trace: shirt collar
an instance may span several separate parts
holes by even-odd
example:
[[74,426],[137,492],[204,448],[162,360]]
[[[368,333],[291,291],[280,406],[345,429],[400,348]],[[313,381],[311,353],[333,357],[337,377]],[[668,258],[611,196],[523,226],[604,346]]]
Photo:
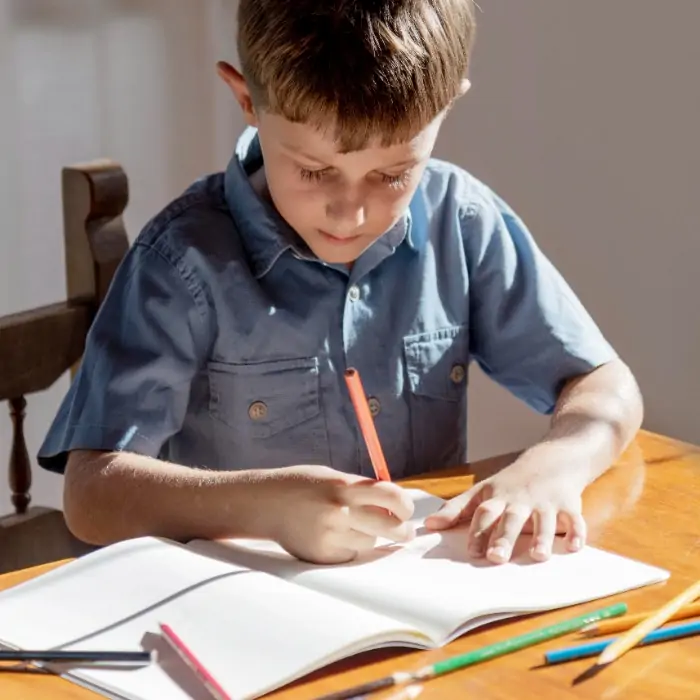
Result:
[[[269,272],[284,252],[291,250],[298,258],[315,259],[305,244],[275,209],[255,191],[249,179],[250,175],[264,164],[257,129],[249,126],[239,138],[234,154],[225,172],[224,183],[226,201],[241,234],[256,277],[261,278]],[[404,241],[413,251],[418,249],[415,232],[412,224],[414,201],[398,223],[376,243],[385,244],[396,250]]]
[[224,185],[226,202],[243,239],[244,245],[249,255],[255,276],[259,278],[266,274],[284,252],[294,248],[296,235],[286,222],[271,205],[258,195],[249,180],[250,175],[262,166],[263,160],[257,130],[251,127],[246,129],[238,141],[235,151],[225,173]]

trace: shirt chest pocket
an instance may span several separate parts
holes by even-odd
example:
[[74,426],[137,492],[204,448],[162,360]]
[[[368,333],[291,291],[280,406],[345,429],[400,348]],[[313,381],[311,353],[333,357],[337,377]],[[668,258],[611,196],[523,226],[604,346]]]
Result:
[[469,353],[469,339],[468,326],[461,325],[404,337],[403,348],[412,439],[415,473],[421,473],[448,466],[454,466],[466,462],[467,396]]
[[209,406],[210,414],[227,428],[220,438],[223,448],[233,448],[231,458],[237,468],[257,468],[286,466],[303,463],[328,463],[328,443],[326,426],[321,403],[319,365],[317,358],[300,358],[241,364],[210,362],[208,368],[210,393]]

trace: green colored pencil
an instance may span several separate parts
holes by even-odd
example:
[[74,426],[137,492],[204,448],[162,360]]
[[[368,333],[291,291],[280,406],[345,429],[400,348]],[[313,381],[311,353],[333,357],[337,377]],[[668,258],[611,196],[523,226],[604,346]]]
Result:
[[436,677],[528,647],[579,630],[593,619],[597,621],[622,615],[627,612],[627,604],[620,603],[548,626],[505,640],[501,641],[452,657],[423,668],[413,674],[415,680],[423,680]]
[[427,680],[531,646],[581,629],[586,625],[606,619],[622,615],[627,612],[627,604],[619,603],[557,623],[467,652],[424,667],[415,672],[398,672],[384,678],[341,691],[322,696],[319,700],[345,700],[403,683]]

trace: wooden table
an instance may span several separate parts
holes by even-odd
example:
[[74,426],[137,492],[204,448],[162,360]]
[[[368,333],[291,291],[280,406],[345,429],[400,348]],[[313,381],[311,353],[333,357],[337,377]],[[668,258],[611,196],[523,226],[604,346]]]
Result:
[[[591,544],[671,570],[670,581],[606,600],[625,600],[633,612],[656,607],[700,577],[700,448],[642,431],[617,466],[589,488],[584,499]],[[650,698],[673,699],[700,698],[700,638],[691,638],[634,650],[597,676],[574,685],[574,680],[592,664],[589,660],[546,668],[533,668],[541,663],[543,647],[531,648],[427,683],[420,699],[457,698],[501,699],[520,698],[579,698],[644,700]],[[569,609],[492,626],[470,634],[437,652],[384,651],[355,657],[267,697],[277,700],[301,700],[383,676],[398,669],[413,669],[447,656],[601,606],[600,601]],[[9,673],[0,675],[0,699],[5,700],[96,700],[100,697],[60,679],[42,674]],[[458,494],[474,482],[503,467],[511,458],[504,456],[406,483],[445,497]],[[0,590],[21,583],[61,563],[0,576]],[[566,637],[553,644],[563,647],[575,638]]]

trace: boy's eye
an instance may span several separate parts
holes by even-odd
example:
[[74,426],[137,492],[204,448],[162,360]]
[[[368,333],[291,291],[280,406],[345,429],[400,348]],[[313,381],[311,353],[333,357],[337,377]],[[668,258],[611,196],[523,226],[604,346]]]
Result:
[[305,168],[300,168],[300,175],[302,179],[307,181],[314,182],[318,182],[322,181],[329,171],[329,168],[325,168],[317,170],[313,170]]
[[[384,173],[378,173],[382,183],[387,185],[392,188],[399,189],[405,186],[410,178],[411,170],[409,169],[397,175],[392,175]],[[299,169],[300,176],[304,181],[320,183],[329,176],[332,169],[329,167],[315,170],[301,167]]]
[[400,174],[396,175],[381,174],[382,182],[390,186],[390,187],[398,189],[406,185],[410,176],[410,169]]

